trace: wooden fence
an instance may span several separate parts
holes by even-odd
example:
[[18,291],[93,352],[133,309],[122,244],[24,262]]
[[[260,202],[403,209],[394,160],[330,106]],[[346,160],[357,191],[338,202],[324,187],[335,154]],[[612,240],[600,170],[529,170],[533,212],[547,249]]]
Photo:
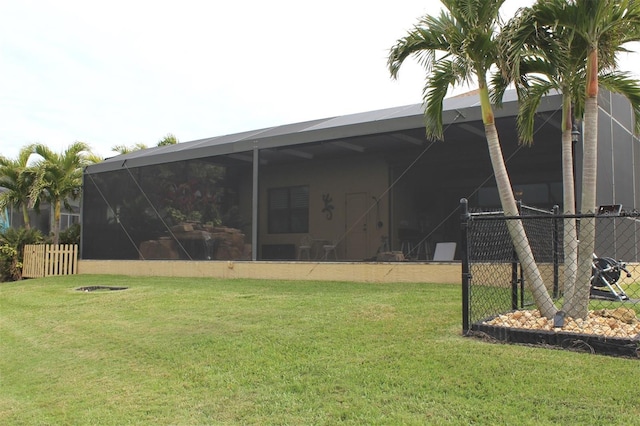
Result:
[[78,245],[62,245],[41,244],[37,245],[25,245],[24,252],[22,276],[26,278],[32,278],[76,274],[78,262]]

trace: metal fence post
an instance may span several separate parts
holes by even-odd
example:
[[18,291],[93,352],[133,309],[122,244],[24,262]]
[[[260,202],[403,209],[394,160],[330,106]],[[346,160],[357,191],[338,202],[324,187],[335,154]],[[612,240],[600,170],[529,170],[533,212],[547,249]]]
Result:
[[517,256],[514,249],[513,254],[513,259],[511,263],[511,306],[512,310],[518,309],[518,292],[519,294],[518,286],[520,281],[518,275],[518,265]]
[[470,217],[467,199],[463,198],[460,201],[461,217],[461,245],[462,277],[462,321],[463,333],[467,334],[470,329],[469,317],[470,301],[470,279],[471,281],[469,254],[468,249],[468,229]]
[[559,206],[554,204],[553,209],[553,236],[552,240],[553,260],[553,300],[558,299],[559,295],[559,261],[560,257],[559,246]]
[[[515,248],[514,248],[512,252],[512,290],[511,294],[512,306],[511,305],[512,310],[515,310],[524,305],[524,292],[522,288],[519,292],[519,285],[523,286],[523,282],[522,277],[518,278],[518,270],[519,260]],[[516,203],[517,207],[518,215],[522,216],[522,201],[517,199]],[[519,300],[518,296],[520,292],[520,305]],[[505,217],[505,226],[507,220]]]

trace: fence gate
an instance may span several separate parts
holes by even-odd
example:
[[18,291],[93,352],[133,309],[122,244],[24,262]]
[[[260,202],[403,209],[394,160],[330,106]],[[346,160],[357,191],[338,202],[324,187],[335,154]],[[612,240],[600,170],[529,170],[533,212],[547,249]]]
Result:
[[26,278],[34,278],[50,276],[70,275],[77,273],[78,253],[78,245],[73,245],[69,244],[65,245],[41,244],[37,245],[25,245],[24,250],[22,276]]

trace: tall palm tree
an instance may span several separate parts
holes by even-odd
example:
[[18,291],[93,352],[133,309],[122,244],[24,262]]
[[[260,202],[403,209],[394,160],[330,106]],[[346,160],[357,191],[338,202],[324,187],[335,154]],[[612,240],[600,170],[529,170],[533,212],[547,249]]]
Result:
[[54,152],[44,145],[40,144],[34,145],[34,153],[39,155],[42,159],[35,164],[37,171],[37,179],[32,191],[32,197],[41,197],[51,203],[54,211],[52,225],[54,237],[54,245],[59,243],[61,208],[63,204],[69,210],[68,200],[77,199],[80,194],[82,186],[82,177],[83,167],[88,164],[84,155],[90,151],[88,144],[81,142],[74,142],[63,153]]
[[[566,2],[550,4],[560,11],[548,10],[550,2],[539,2],[532,7],[520,10],[503,30],[501,37],[501,51],[504,55],[503,70],[509,70],[511,79],[523,87],[518,123],[522,138],[528,142],[532,141],[534,116],[542,97],[554,88],[563,94],[563,117],[562,132],[564,213],[575,214],[575,196],[571,135],[572,117],[580,120],[585,110],[586,72],[588,49],[587,41],[572,27],[559,26],[555,14],[562,11]],[[617,72],[615,68],[615,53],[621,46],[610,49],[610,37],[599,41],[605,45],[598,49],[600,66],[597,72],[599,84],[612,92],[619,93],[629,99],[637,118],[640,110],[640,88],[638,82],[625,73]],[[564,233],[565,273],[565,308],[573,315],[581,315],[586,313],[588,299],[581,293],[576,293],[576,286],[578,244],[574,219],[565,219]],[[591,274],[590,252],[580,281],[589,291],[584,279]],[[534,82],[533,86],[527,84],[530,80]],[[640,121],[636,119],[636,130]],[[581,306],[578,313],[575,306]]]
[[[416,57],[424,66],[428,74],[424,93],[426,130],[429,137],[443,139],[442,115],[443,101],[450,86],[477,81],[483,122],[491,161],[504,214],[508,216],[518,215],[517,207],[501,149],[487,83],[489,70],[496,64],[498,58],[497,33],[496,28],[499,24],[499,10],[505,0],[441,0],[447,11],[441,11],[439,16],[426,16],[391,48],[388,59],[388,66],[391,74],[395,79],[403,62],[409,57]],[[530,287],[536,304],[543,315],[549,318],[553,317],[557,311],[546,288],[533,256],[524,228],[520,220],[508,220],[507,226],[518,257],[521,262],[526,280]]]
[[[626,74],[616,71],[616,54],[621,51],[625,51],[624,44],[633,41],[640,41],[640,2],[635,0],[546,0],[537,2],[533,7],[536,27],[563,28],[563,31],[572,33],[579,42],[585,65],[584,93],[578,98],[584,107],[583,163],[580,213],[588,214],[596,212],[597,151],[598,115],[598,91],[601,84],[611,90],[625,95],[631,102],[634,111],[636,132],[640,131],[640,92],[635,81]],[[592,260],[595,243],[595,218],[585,218],[581,220],[578,253],[578,267],[575,288],[566,300],[564,309],[567,315],[577,318],[584,318],[588,313],[588,306]]]
[[[525,8],[517,11],[515,15],[502,29],[499,39],[500,71],[494,78],[495,96],[497,101],[501,100],[501,95],[511,82],[515,83],[519,98],[518,129],[521,141],[526,144],[533,144],[535,115],[543,97],[554,89],[562,94],[562,116],[561,129],[563,192],[563,211],[565,215],[575,215],[576,210],[573,149],[572,134],[574,123],[582,118],[584,109],[583,100],[585,73],[584,42],[571,30],[561,27],[547,27],[539,25],[535,18],[535,8]],[[578,244],[576,222],[574,218],[566,218],[563,226],[564,264],[563,285],[565,300],[574,294],[577,265]]]
[[8,190],[0,194],[0,211],[11,206],[21,209],[25,228],[30,230],[29,208],[32,203],[30,199],[31,189],[34,179],[34,171],[28,164],[29,159],[33,151],[33,146],[26,146],[20,150],[18,156],[15,160],[0,156],[0,185]]

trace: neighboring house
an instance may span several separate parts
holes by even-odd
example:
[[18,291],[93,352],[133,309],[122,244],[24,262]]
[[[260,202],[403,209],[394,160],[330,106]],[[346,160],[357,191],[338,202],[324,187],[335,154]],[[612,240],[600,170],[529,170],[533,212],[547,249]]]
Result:
[[10,227],[9,220],[8,209],[5,208],[0,210],[0,232],[5,232]]
[[[327,257],[350,261],[373,260],[379,251],[402,250],[415,260],[430,260],[437,242],[459,242],[459,201],[466,197],[472,209],[495,209],[500,207],[484,135],[478,97],[473,94],[444,100],[445,141],[426,140],[422,105],[406,106],[293,124],[153,148],[114,157],[85,168],[82,213],[83,228],[81,250],[83,259],[286,259]],[[506,95],[503,108],[496,111],[497,125],[516,198],[528,204],[547,209],[562,204],[561,143],[561,96],[552,94],[544,99],[538,111],[534,145],[529,148],[519,146],[516,131],[517,100],[513,92]],[[622,204],[626,210],[640,207],[640,142],[631,134],[632,114],[627,100],[602,90],[600,94],[598,204]],[[580,189],[581,145],[576,144],[576,187]]]
[[[48,235],[51,231],[52,227],[53,207],[48,203],[42,203],[37,211],[33,209],[29,210],[30,223],[32,228],[40,230],[44,235]],[[6,212],[0,212],[0,231],[4,226],[7,228],[20,228],[24,226],[24,220],[22,212],[22,208],[18,208],[11,206],[6,208]],[[63,231],[75,223],[80,223],[80,205],[79,200],[70,200],[69,203],[71,207],[70,211],[63,208],[60,221],[60,230]],[[6,189],[0,187],[0,193]]]

